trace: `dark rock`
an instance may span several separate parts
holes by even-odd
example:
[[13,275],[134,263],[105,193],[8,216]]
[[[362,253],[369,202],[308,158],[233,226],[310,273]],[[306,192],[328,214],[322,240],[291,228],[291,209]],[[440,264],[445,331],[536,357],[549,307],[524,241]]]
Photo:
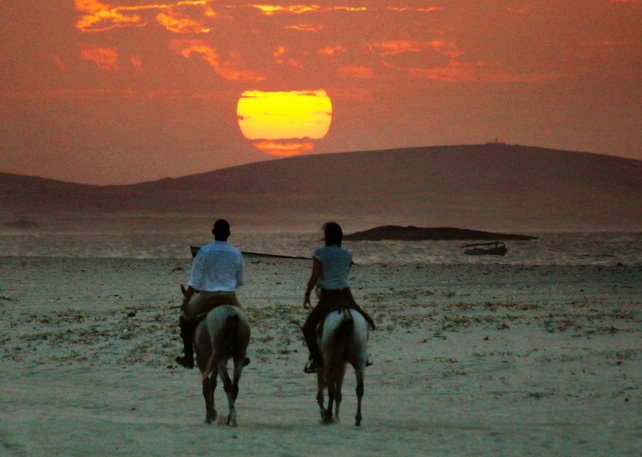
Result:
[[355,241],[374,241],[389,240],[412,241],[433,240],[437,241],[442,240],[534,240],[536,237],[524,235],[497,233],[448,227],[428,228],[409,226],[405,227],[390,225],[378,227],[344,236],[344,240]]

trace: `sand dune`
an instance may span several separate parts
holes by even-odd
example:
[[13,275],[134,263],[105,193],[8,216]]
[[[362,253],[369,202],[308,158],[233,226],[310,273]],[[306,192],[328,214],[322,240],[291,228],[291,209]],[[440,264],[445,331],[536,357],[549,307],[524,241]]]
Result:
[[42,212],[176,214],[231,214],[249,224],[266,224],[290,226],[313,219],[315,224],[328,219],[351,220],[361,228],[384,224],[428,226],[446,226],[498,231],[585,230],[639,230],[642,226],[642,213],[638,210],[642,197],[642,162],[602,155],[490,143],[485,145],[434,147],[305,156],[269,161],[225,169],[202,174],[133,185],[96,187],[2,174],[0,182],[0,211],[4,216],[20,214],[33,217]]

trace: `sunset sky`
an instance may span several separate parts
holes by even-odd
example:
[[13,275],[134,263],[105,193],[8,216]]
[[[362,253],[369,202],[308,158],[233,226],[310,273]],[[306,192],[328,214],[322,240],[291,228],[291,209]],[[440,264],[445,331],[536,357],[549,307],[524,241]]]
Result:
[[[320,0],[313,3],[285,1],[256,3],[236,1],[189,0],[158,3],[141,0],[1,0],[0,5],[0,171],[90,184],[125,184],[193,174],[293,154],[327,153],[404,147],[484,143],[490,141],[600,153],[642,159],[642,0]],[[260,149],[239,127],[271,116],[257,108],[255,114],[236,115],[243,93],[326,94],[308,114],[281,115],[279,128],[300,122],[281,147]],[[305,138],[305,126],[315,125],[313,138]]]

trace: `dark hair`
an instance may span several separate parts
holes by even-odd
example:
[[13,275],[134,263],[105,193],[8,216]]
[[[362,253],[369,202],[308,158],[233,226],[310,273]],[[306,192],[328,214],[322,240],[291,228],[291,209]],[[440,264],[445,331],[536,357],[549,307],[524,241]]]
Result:
[[212,232],[215,238],[215,240],[226,241],[230,234],[230,225],[225,219],[220,219],[215,222],[213,227]]
[[325,239],[325,246],[336,245],[341,246],[342,241],[343,237],[343,233],[341,227],[335,222],[327,222],[323,227]]

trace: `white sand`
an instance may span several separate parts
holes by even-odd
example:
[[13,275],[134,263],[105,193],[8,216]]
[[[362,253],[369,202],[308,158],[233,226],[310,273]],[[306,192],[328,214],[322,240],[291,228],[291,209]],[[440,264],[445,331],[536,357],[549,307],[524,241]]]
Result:
[[[567,456],[641,455],[642,444],[642,267],[547,267],[392,265],[357,265],[353,272],[353,290],[358,301],[375,316],[380,328],[371,337],[371,352],[376,364],[367,369],[362,428],[353,426],[356,403],[352,369],[346,377],[340,423],[321,426],[315,398],[315,378],[302,372],[307,353],[299,331],[307,313],[302,307],[303,290],[310,270],[307,261],[246,258],[248,283],[239,293],[254,326],[250,352],[252,364],[245,369],[237,406],[240,426],[206,425],[198,372],[175,367],[173,360],[180,348],[176,322],[180,300],[178,284],[187,280],[189,260],[153,260],[2,258],[0,268],[0,455],[35,456],[140,455],[247,455],[302,456],[306,455]],[[218,414],[228,414],[221,386],[216,392]]]

